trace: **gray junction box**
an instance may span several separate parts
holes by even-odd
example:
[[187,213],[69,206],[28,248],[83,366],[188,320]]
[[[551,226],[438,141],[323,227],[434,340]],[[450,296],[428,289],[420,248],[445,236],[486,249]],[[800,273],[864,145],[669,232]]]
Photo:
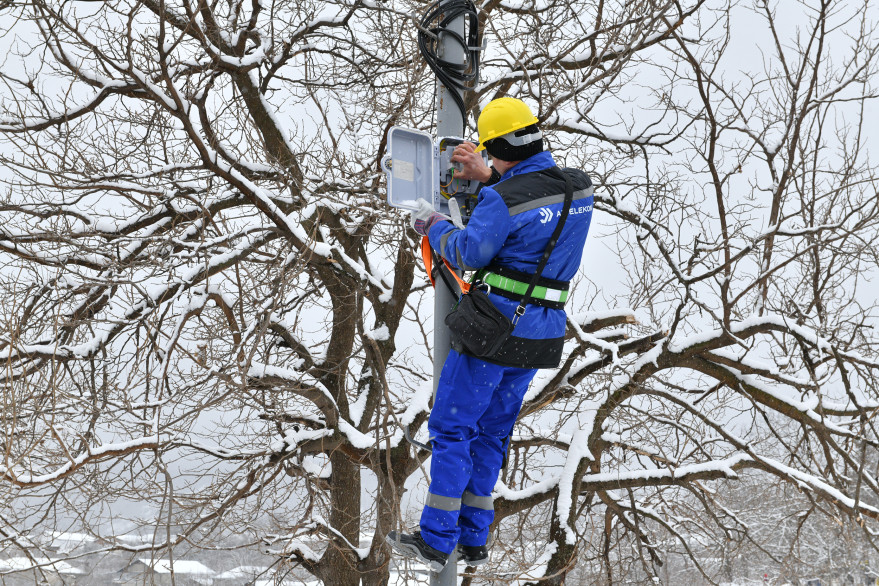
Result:
[[423,131],[395,126],[388,131],[387,154],[382,160],[382,165],[387,177],[387,202],[393,207],[409,210],[417,209],[416,199],[423,199],[431,203],[437,212],[448,213],[450,199],[454,198],[465,213],[476,201],[471,201],[480,185],[478,181],[463,181],[453,179],[453,164],[450,160],[452,150],[465,139],[452,137],[442,137],[435,141],[431,135]]

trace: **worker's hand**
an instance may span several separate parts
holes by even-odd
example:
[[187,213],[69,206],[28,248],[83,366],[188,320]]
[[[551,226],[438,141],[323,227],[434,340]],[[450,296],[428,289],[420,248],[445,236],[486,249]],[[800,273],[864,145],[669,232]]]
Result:
[[454,178],[465,180],[476,180],[482,183],[487,182],[492,176],[491,169],[486,165],[484,160],[480,154],[475,151],[476,147],[475,143],[465,142],[457,146],[452,154],[451,161],[460,164],[462,168],[454,172]]
[[419,234],[423,236],[427,236],[430,229],[436,222],[440,221],[449,220],[446,216],[435,211],[432,205],[423,199],[417,199],[418,208],[411,212],[411,224],[414,230]]

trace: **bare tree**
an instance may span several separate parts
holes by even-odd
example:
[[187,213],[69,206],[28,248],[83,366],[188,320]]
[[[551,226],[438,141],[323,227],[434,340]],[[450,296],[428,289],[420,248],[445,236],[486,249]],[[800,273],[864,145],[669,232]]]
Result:
[[[383,536],[403,519],[402,493],[428,455],[404,442],[401,426],[419,431],[429,414],[428,285],[415,261],[416,238],[383,202],[379,165],[387,129],[396,124],[430,129],[434,81],[416,54],[416,2],[44,2],[2,2],[3,35],[1,256],[3,264],[3,501],[0,535],[6,553],[45,559],[29,539],[38,531],[71,526],[103,536],[102,550],[165,557],[218,547],[234,535],[237,549],[269,548],[283,568],[303,569],[328,584],[384,584],[390,566]],[[809,5],[797,31],[778,19],[775,6],[660,3],[490,2],[481,5],[480,19],[488,42],[482,79],[468,106],[508,93],[533,100],[558,160],[590,171],[601,185],[596,205],[612,235],[593,235],[590,248],[612,248],[627,276],[626,293],[615,294],[597,274],[580,284],[571,313],[566,361],[534,382],[496,499],[498,532],[491,578],[561,584],[569,574],[596,583],[663,578],[662,562],[684,555],[706,581],[719,581],[734,568],[713,562],[704,536],[761,539],[714,492],[746,468],[803,493],[811,514],[854,521],[868,542],[878,517],[876,458],[876,294],[863,291],[876,267],[877,210],[876,165],[869,157],[866,117],[876,65],[870,6]],[[731,63],[740,27],[761,31],[762,62]],[[152,532],[143,543],[108,537],[119,523]]]
[[[551,72],[535,71],[534,77],[561,79],[555,86],[572,88],[542,116],[557,130],[588,136],[605,145],[598,209],[618,219],[617,248],[631,290],[616,301],[644,312],[653,324],[667,331],[646,354],[627,353],[645,339],[620,343],[593,336],[570,323],[574,339],[568,361],[524,408],[528,430],[512,444],[521,462],[546,462],[543,479],[519,471],[499,506],[502,517],[527,511],[537,529],[548,526],[548,545],[530,566],[512,575],[558,584],[579,563],[581,580],[599,583],[670,578],[660,567],[671,552],[683,553],[707,583],[733,578],[732,566],[710,558],[705,540],[749,540],[769,546],[775,537],[753,531],[715,493],[746,468],[761,472],[763,480],[800,490],[807,500],[798,512],[861,527],[860,542],[870,549],[878,518],[874,418],[877,403],[876,288],[869,283],[877,272],[877,164],[869,158],[866,113],[875,97],[876,45],[869,5],[804,5],[806,13],[789,21],[791,5],[705,6],[696,18],[635,8],[628,24],[654,19],[665,23],[668,33],[649,32],[659,46],[639,53],[620,67],[607,66],[581,76],[562,60]],[[599,158],[592,147],[579,146],[559,138],[581,166]],[[567,63],[595,63],[602,52],[591,49]],[[761,41],[757,47],[739,41],[746,30]],[[644,109],[634,113],[625,106],[630,99]],[[810,542],[805,534],[791,540],[799,546]],[[545,89],[531,93],[545,102]],[[605,22],[599,5],[594,21]],[[556,418],[545,416],[550,404]]]
[[[96,531],[107,528],[100,506],[115,499],[137,502],[157,532],[144,547],[112,542],[108,547],[162,551],[187,543],[213,544],[221,534],[246,534],[252,543],[273,534],[287,537],[277,549],[329,584],[378,583],[386,573],[387,555],[378,536],[392,527],[395,489],[417,465],[416,457],[386,435],[389,397],[383,381],[413,281],[413,244],[394,217],[387,219],[377,191],[377,140],[394,121],[425,122],[410,115],[422,75],[401,46],[409,37],[395,12],[361,3],[170,3],[149,1],[92,4],[28,2],[5,8],[10,52],[4,72],[5,195],[3,236],[5,304],[4,479],[10,504],[27,499],[33,509],[7,519],[9,539],[46,519],[77,515]],[[376,470],[375,543],[360,551],[361,467]],[[314,556],[307,546],[283,548],[306,538],[325,546]]]

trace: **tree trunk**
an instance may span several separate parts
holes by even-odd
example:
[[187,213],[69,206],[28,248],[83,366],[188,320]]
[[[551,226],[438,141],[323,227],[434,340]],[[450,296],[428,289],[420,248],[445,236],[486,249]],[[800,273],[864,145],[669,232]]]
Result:
[[358,565],[359,560],[351,545],[359,548],[361,489],[359,465],[350,461],[345,455],[337,452],[331,455],[332,471],[330,482],[330,504],[331,508],[329,522],[334,534],[330,537],[328,548],[321,562],[320,577],[326,586],[353,586],[360,583],[360,575]]
[[417,461],[410,456],[410,445],[403,443],[390,451],[390,463],[384,459],[374,464],[373,468],[380,475],[376,503],[378,511],[377,516],[376,530],[369,555],[361,565],[363,586],[385,586],[388,582],[391,552],[384,540],[388,532],[396,528],[405,481],[417,466]]
[[550,559],[543,579],[533,583],[541,586],[550,585],[564,585],[567,574],[574,567],[577,550],[576,545],[566,543],[565,527],[561,523],[556,513],[557,501],[557,496],[554,505],[550,531],[550,542],[556,544],[556,550]]

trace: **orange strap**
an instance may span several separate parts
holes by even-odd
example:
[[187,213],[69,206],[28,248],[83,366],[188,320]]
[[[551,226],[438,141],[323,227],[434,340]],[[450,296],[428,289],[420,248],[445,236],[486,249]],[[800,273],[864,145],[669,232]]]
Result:
[[[430,246],[428,236],[423,236],[421,245],[422,258],[431,284],[435,287],[433,272],[433,252]],[[470,288],[470,284],[463,280],[458,273],[444,257],[443,261],[449,272],[455,279],[463,292],[468,292]]]
[[421,242],[421,249],[422,257],[428,277],[432,286],[435,286],[432,269],[433,265],[433,259],[428,237],[424,236]]

